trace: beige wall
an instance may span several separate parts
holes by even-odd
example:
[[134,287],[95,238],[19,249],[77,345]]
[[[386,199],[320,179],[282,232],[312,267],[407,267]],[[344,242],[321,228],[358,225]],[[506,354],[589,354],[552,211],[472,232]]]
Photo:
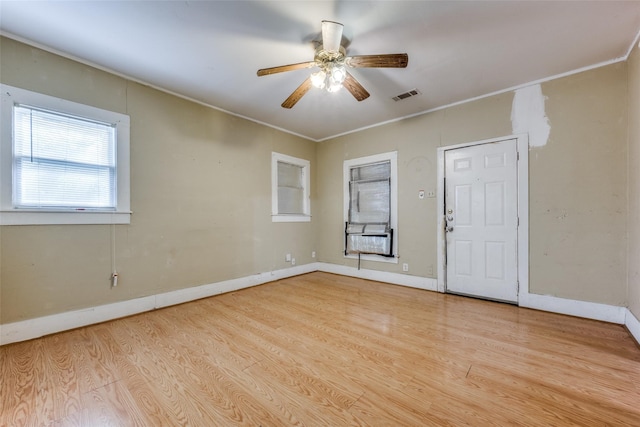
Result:
[[550,121],[551,132],[548,144],[544,147],[531,149],[530,156],[530,273],[531,289],[535,293],[622,306],[626,305],[626,293],[627,145],[626,64],[620,63],[549,82],[542,86],[543,93],[547,96],[546,111]]
[[316,144],[312,142],[187,101],[2,37],[0,41],[0,78],[3,83],[127,114],[131,117],[131,225],[116,225],[116,264],[120,277],[118,288],[110,288],[111,256],[111,225],[63,226],[2,226],[0,232],[0,323],[6,323],[168,291],[286,268],[285,253],[293,253],[299,265],[311,262],[316,223],[271,223],[271,151],[311,160],[312,214],[316,206]]
[[629,186],[628,249],[628,307],[638,320],[640,317],[640,166],[640,120],[637,120],[640,116],[640,54],[639,47],[634,47],[628,62],[628,79],[629,85],[628,90],[629,112],[629,153],[628,158]]
[[[617,64],[542,84],[542,92],[547,98],[546,111],[552,127],[548,145],[530,150],[530,292],[615,305],[626,305],[626,64]],[[344,160],[391,150],[398,150],[399,184],[399,254],[402,262],[410,263],[410,274],[434,277],[436,258],[436,199],[418,200],[418,189],[436,189],[436,147],[511,135],[511,118],[513,93],[494,96],[321,143],[318,149],[319,180],[318,189],[322,215],[318,245],[322,261],[355,266],[355,261],[342,257],[343,220],[342,205],[342,165]],[[372,262],[363,263],[364,268],[400,272],[401,266]]]

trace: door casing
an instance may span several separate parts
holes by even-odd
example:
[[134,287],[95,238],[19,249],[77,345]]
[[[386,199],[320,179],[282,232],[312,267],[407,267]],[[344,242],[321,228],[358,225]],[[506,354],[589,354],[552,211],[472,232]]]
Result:
[[528,135],[520,134],[442,147],[437,148],[437,272],[437,288],[439,292],[446,292],[446,240],[444,228],[446,223],[445,218],[445,151],[479,145],[499,142],[507,140],[516,139],[516,143],[518,155],[517,166],[517,197],[519,225],[517,231],[517,246],[518,250],[517,263],[518,291],[518,298],[529,292],[529,232],[528,161]]

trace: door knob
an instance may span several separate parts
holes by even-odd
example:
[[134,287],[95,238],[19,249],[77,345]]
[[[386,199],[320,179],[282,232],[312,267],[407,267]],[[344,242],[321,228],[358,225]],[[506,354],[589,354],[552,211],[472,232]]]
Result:
[[453,226],[446,226],[445,231],[448,232],[452,232],[454,228]]

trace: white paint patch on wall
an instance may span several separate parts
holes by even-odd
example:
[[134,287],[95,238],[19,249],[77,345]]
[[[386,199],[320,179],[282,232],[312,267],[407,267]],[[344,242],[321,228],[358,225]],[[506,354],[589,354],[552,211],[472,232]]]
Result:
[[540,84],[537,84],[519,89],[515,91],[512,107],[511,118],[513,134],[528,134],[530,147],[540,147],[546,145],[550,132],[550,128],[549,121],[545,113],[545,98],[542,93]]

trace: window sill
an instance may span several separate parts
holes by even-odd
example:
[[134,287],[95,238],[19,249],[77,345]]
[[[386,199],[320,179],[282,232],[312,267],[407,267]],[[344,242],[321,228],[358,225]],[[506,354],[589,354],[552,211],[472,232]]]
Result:
[[[386,263],[398,264],[398,258],[396,254],[392,257],[387,257],[378,255],[362,254],[359,259],[366,261],[372,261]],[[344,255],[344,258],[353,259],[358,260],[358,255],[350,254],[348,255]]]
[[0,225],[76,225],[99,224],[130,224],[131,212],[115,212],[93,211],[46,211],[13,210],[9,211],[0,211]]
[[272,215],[272,222],[310,222],[311,220],[311,216],[309,215]]

